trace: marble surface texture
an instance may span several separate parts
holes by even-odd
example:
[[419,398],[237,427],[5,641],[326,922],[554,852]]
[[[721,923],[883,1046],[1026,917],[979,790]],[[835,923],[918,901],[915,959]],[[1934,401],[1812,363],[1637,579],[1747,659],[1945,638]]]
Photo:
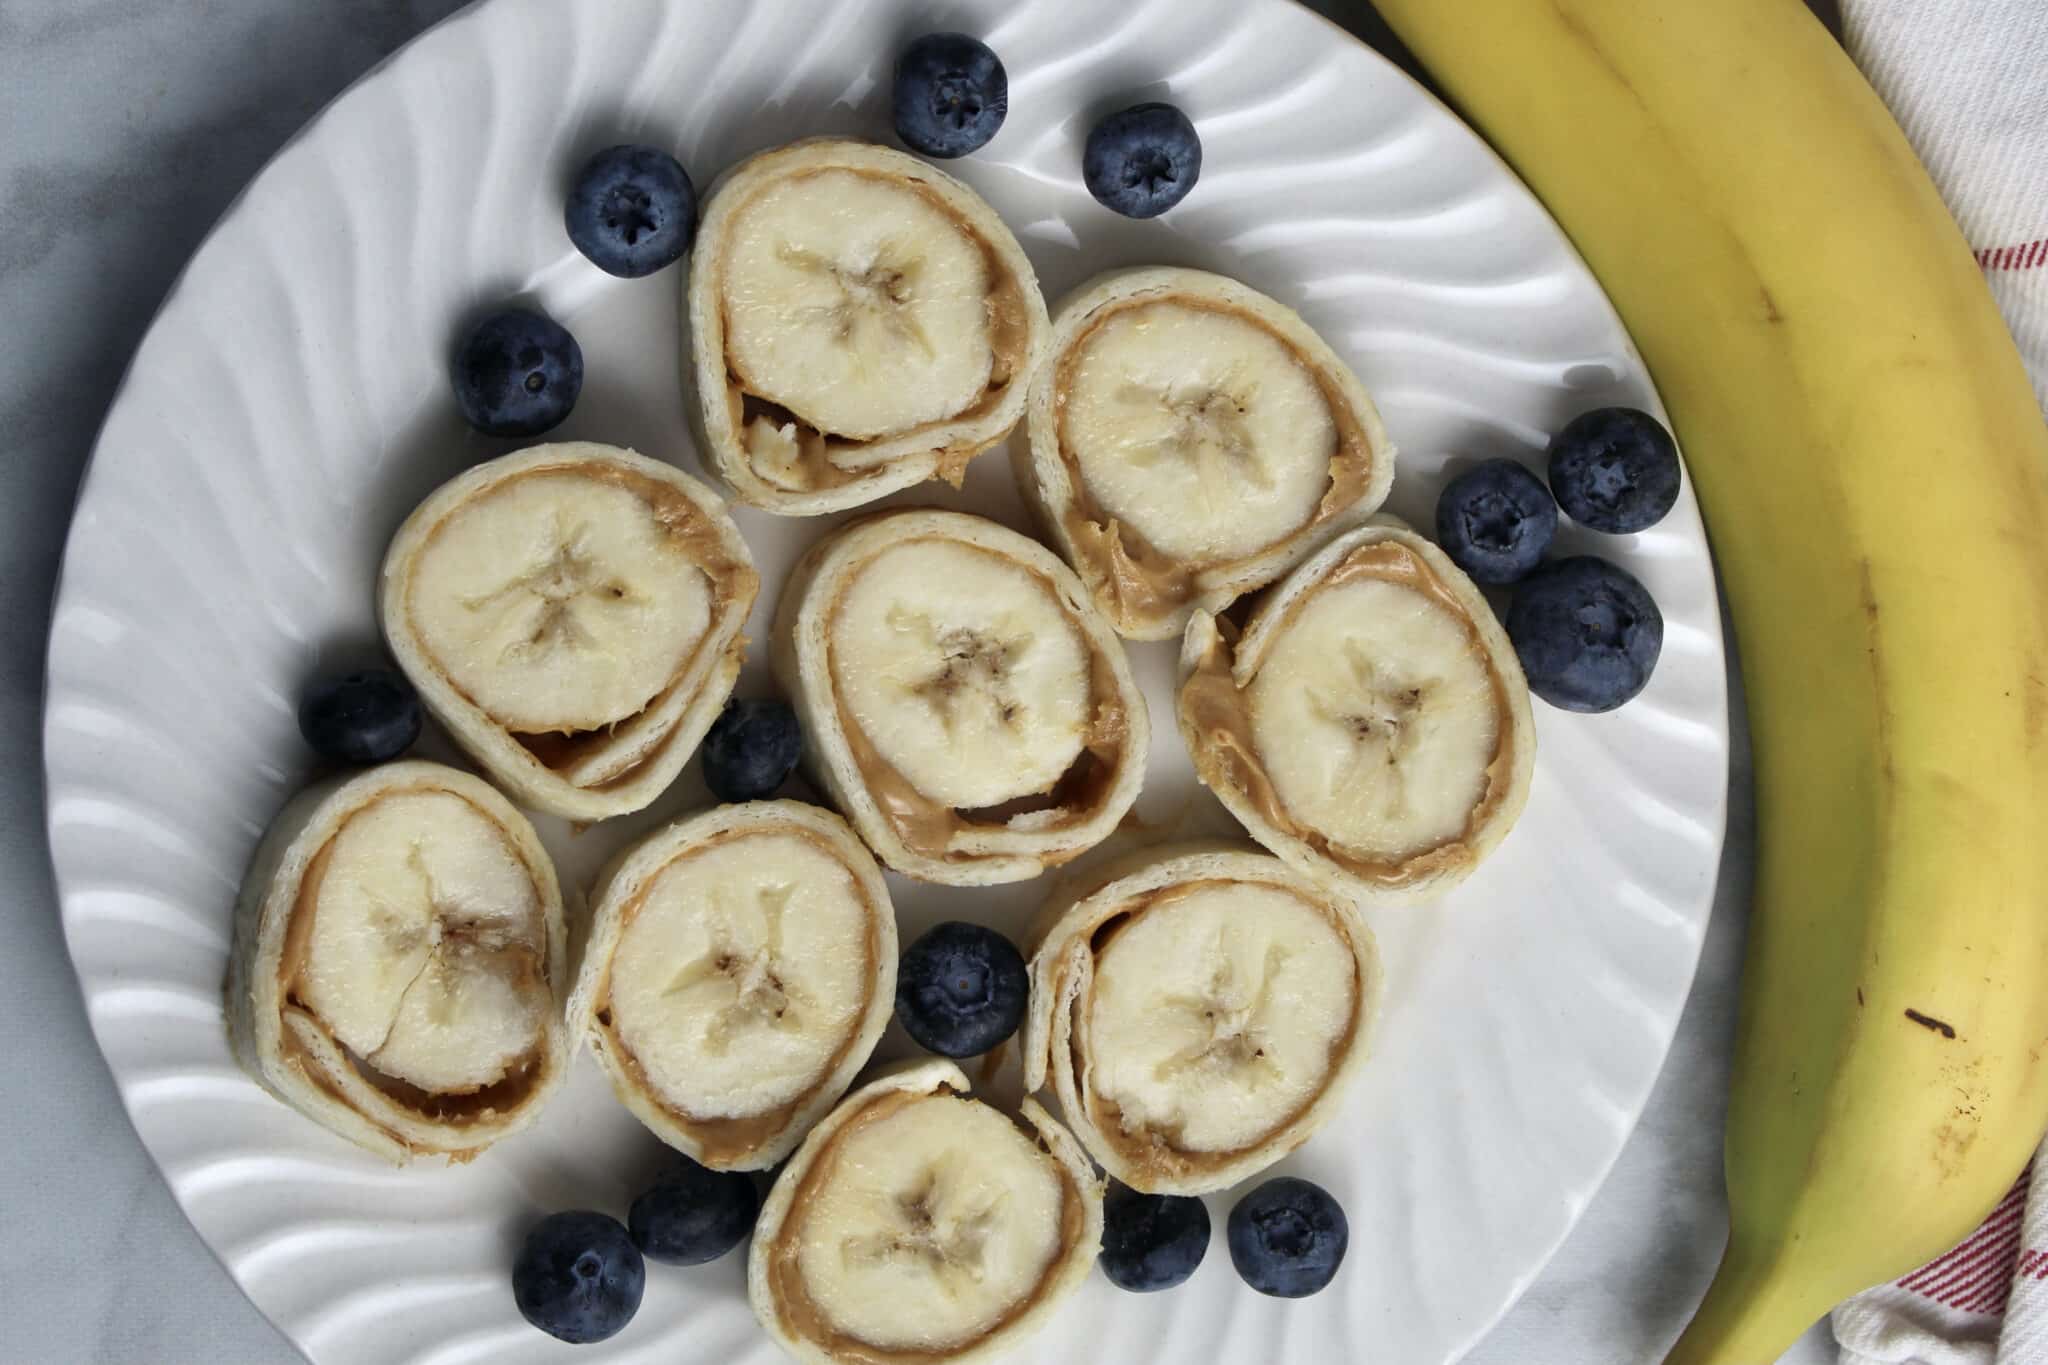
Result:
[[[298,126],[383,55],[460,5],[453,0],[0,0],[0,401],[0,640],[0,732],[16,737],[0,790],[0,905],[8,935],[0,970],[0,1190],[9,1234],[0,1243],[0,1358],[28,1361],[284,1362],[293,1351],[242,1297],[183,1219],[127,1123],[91,1037],[61,938],[44,839],[38,743],[49,601],[73,494],[109,394],[175,273],[237,191]],[[1732,810],[1718,905],[1676,1043],[1638,1132],[1565,1248],[1470,1360],[1477,1365],[1624,1365],[1657,1359],[1702,1291],[1723,1239],[1719,1136],[1753,842],[1748,757],[1737,692]],[[1379,45],[1386,37],[1364,0],[1321,0],[1314,6]],[[1834,1355],[1819,1328],[1785,1360],[1813,1365]]]

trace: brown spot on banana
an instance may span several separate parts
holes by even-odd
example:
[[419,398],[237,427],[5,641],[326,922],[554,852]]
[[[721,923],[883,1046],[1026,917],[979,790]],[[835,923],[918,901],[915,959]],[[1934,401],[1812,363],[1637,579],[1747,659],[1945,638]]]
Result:
[[1939,1032],[1945,1039],[1956,1039],[1957,1033],[1953,1026],[1941,1020],[1925,1014],[1913,1008],[1908,1008],[1903,1011],[1906,1018],[1932,1031]]

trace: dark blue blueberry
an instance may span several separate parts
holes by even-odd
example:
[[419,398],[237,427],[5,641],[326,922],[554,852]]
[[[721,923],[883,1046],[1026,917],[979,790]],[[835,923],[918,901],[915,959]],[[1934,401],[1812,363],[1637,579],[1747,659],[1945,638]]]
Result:
[[1027,970],[1019,952],[1005,937],[981,925],[956,921],[939,924],[916,940],[904,954],[899,967],[896,1012],[910,1038],[931,1052],[954,1058],[982,1055],[1013,1034],[1022,1022],[1028,990]]
[[1337,1201],[1319,1186],[1299,1178],[1279,1177],[1261,1184],[1237,1203],[1227,1219],[1226,1238],[1233,1263],[1245,1282],[1260,1293],[1283,1298],[1306,1298],[1327,1286],[1341,1265],[1348,1243],[1348,1223]]
[[1555,534],[1558,513],[1556,503],[1542,480],[1520,464],[1508,459],[1491,459],[1453,478],[1440,497],[1436,511],[1437,540],[1447,555],[1477,583],[1502,586],[1519,580],[1537,566]]
[[554,1213],[541,1221],[528,1235],[514,1264],[512,1278],[514,1297],[521,1314],[534,1326],[564,1341],[580,1345],[609,1339],[628,1324],[642,1301],[645,1277],[644,1260],[623,1226],[609,1216],[590,1210]]
[[686,169],[672,156],[657,148],[641,145],[618,145],[599,151],[583,167],[568,197],[564,221],[572,243],[599,268],[615,276],[637,279],[677,261],[691,246],[696,225],[696,195]]
[[568,331],[542,314],[516,309],[493,314],[478,325],[461,345],[454,367],[454,387],[462,412],[471,425],[489,435],[518,437],[539,434],[559,424],[574,407],[583,379],[582,350]]
[[1674,506],[1679,493],[1680,467],[1675,443],[1669,432],[1653,417],[1636,409],[1617,407],[1590,411],[1572,420],[1552,438],[1548,450],[1548,481],[1559,505],[1576,522],[1592,530],[1615,534],[1638,532],[1660,521]]
[[668,1264],[697,1265],[720,1258],[749,1236],[759,1210],[759,1197],[753,1181],[744,1173],[711,1171],[687,1157],[677,1157],[677,1164],[662,1174],[630,1207],[628,1223],[633,1242],[647,1258]]
[[1554,561],[1539,568],[1517,588],[1505,622],[1531,690],[1553,706],[1576,712],[1605,712],[1624,704],[1644,688],[1657,662],[1663,635],[1662,616],[1646,588],[1629,572],[1600,558],[1581,556]]
[[397,758],[416,741],[422,729],[422,712],[416,692],[407,679],[395,670],[380,668],[318,679],[307,688],[298,709],[298,722],[305,741],[323,757],[342,763],[373,764]]
[[1202,1199],[1183,1196],[1146,1194],[1116,1184],[1109,1192],[1104,1202],[1104,1225],[1099,1263],[1111,1282],[1128,1291],[1149,1292],[1171,1288],[1190,1278],[1203,1259],[1210,1241],[1211,1221]]
[[1090,193],[1107,207],[1130,218],[1153,218],[1181,202],[1193,188],[1201,170],[1202,148],[1193,124],[1180,109],[1165,103],[1143,103],[1108,115],[1091,130],[1084,147],[1083,176]]
[[1006,72],[999,58],[986,44],[966,34],[945,32],[923,35],[910,43],[897,60],[893,89],[893,117],[899,137],[913,150],[934,158],[955,158],[974,152],[991,140],[1003,123],[1007,110],[1008,88]]
[[707,784],[717,798],[730,803],[773,797],[797,765],[802,755],[802,733],[793,707],[777,700],[730,700],[708,731],[701,747],[702,770]]

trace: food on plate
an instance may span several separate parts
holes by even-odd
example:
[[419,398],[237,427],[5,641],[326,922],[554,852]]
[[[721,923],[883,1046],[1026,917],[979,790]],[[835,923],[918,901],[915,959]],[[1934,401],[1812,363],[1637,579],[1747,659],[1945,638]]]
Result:
[[1208,1249],[1212,1226],[1206,1206],[1200,1198],[1178,1195],[1146,1194],[1118,1184],[1110,1189],[1104,1200],[1104,1223],[1099,1265],[1110,1282],[1129,1292],[1157,1292],[1184,1283],[1198,1268]]
[[814,545],[792,572],[781,597],[771,642],[771,663],[803,720],[812,774],[886,865],[909,876],[952,886],[1022,881],[1076,856],[1106,838],[1137,797],[1149,743],[1147,711],[1119,642],[1066,565],[1038,543],[981,517],[914,508],[885,513],[841,527]]
[[435,490],[401,526],[384,560],[379,615],[391,651],[437,721],[511,796],[535,808],[577,820],[597,820],[641,809],[670,785],[732,691],[745,645],[740,631],[759,587],[749,552],[722,503],[708,487],[667,464],[603,444],[567,443],[537,447],[477,466]]
[[620,1100],[660,1139],[707,1167],[732,1170],[763,1169],[782,1159],[843,1093],[887,1026],[894,997],[897,942],[893,908],[875,861],[837,816],[816,807],[784,801],[719,807],[661,828],[624,851],[593,892],[590,931],[567,1014],[569,1029],[596,1055]]
[[606,1340],[621,1331],[639,1310],[645,1284],[645,1267],[641,1253],[618,1220],[601,1213],[584,1210],[555,1213],[544,1218],[529,1232],[514,1263],[512,1281],[515,1303],[528,1322],[562,1341],[581,1345]]
[[1340,1267],[1348,1245],[1348,1224],[1342,1208],[1328,1192],[1303,1178],[1281,1177],[1264,1182],[1234,1204],[1226,1223],[1226,1237],[1233,1264],[1246,1284],[1262,1294],[1284,1298],[1304,1298],[1326,1288]]
[[929,33],[911,41],[897,58],[892,91],[892,113],[897,134],[914,152],[937,158],[955,158],[972,153],[988,143],[1000,128],[1007,112],[1008,84],[1005,68],[993,50],[975,37],[955,32]]
[[1294,311],[1238,282],[1209,272],[1154,266],[1102,276],[1062,303],[1027,409],[1028,442],[1012,443],[1013,472],[1041,524],[1121,635],[1160,640],[1178,635],[1194,610],[1218,611],[1239,595],[1273,581],[1328,539],[1367,520],[1387,496],[1395,456],[1372,400],[1343,362]]
[[800,516],[848,509],[929,479],[960,483],[973,456],[1004,439],[1020,418],[1030,377],[1043,353],[1049,323],[1033,269],[1010,231],[978,194],[930,164],[889,148],[848,140],[812,139],[753,156],[722,175],[706,205],[685,298],[687,406],[709,464],[743,504]]
[[230,1042],[238,1062],[271,1093],[330,1130],[396,1163],[422,1155],[466,1161],[533,1120],[566,1073],[567,1053],[559,1015],[568,977],[565,921],[555,873],[529,822],[491,787],[466,773],[424,761],[403,761],[314,785],[283,808],[256,850],[237,901],[226,994]]
[[898,1069],[855,1091],[815,1128],[778,1177],[757,1221],[749,1258],[748,1293],[758,1319],[775,1342],[800,1362],[941,1362],[994,1355],[1027,1339],[1087,1276],[1102,1236],[1102,1189],[1086,1157],[1064,1129],[1029,1098],[1022,1102],[1023,1123],[969,1096],[967,1078],[953,1062],[936,1059]]
[[1553,436],[1547,451],[1549,485],[1561,508],[1576,522],[1592,530],[1615,534],[1639,532],[1659,522],[1676,503],[1680,486],[1680,464],[1673,436],[1652,416],[1633,408],[1611,407],[1580,414]]
[[1254,606],[1241,634],[1200,610],[1183,640],[1177,719],[1199,775],[1260,843],[1305,874],[1356,900],[1418,901],[1440,894],[1466,877],[1504,839],[1526,802],[1534,762],[1535,734],[1521,665],[1483,596],[1440,550],[1402,527],[1380,524],[1348,532],[1303,563]]
[[684,167],[670,153],[645,145],[617,145],[599,151],[584,164],[570,192],[565,209],[565,228],[572,243],[594,264],[611,275],[632,278],[648,275],[675,262],[689,249],[696,227],[695,189]]
[[374,764],[398,758],[417,740],[423,724],[418,695],[402,675],[391,669],[379,668],[319,678],[309,685],[300,702],[297,721],[303,738],[318,754],[333,761],[354,764]]
[[580,346],[565,328],[544,315],[526,309],[509,309],[485,317],[469,333],[457,351],[453,368],[454,391],[465,420],[480,432],[501,438],[539,435],[561,423],[573,409],[582,388],[584,363]]
[[1074,1135],[1113,1177],[1146,1193],[1194,1194],[1232,1186],[1294,1151],[1335,1114],[1345,1088],[1364,1060],[1380,993],[1380,968],[1374,939],[1350,907],[1268,855],[1224,844],[1144,849],[1061,887],[1043,911],[1031,966],[1031,1008],[1022,1049],[1027,1091],[1051,1084]]
[[1549,487],[1530,470],[1513,460],[1498,457],[1479,463],[1451,480],[1438,499],[1435,520],[1438,544],[1448,557],[1478,584],[1500,586],[1515,583],[1534,570],[1553,540],[1559,512]]
[[896,1014],[910,1038],[926,1050],[948,1057],[961,1058],[986,1054],[1017,1031],[1024,1017],[1028,985],[1026,965],[1016,947],[996,931],[978,924],[951,920],[923,933],[903,954],[897,977]]
[[1616,303],[1685,442],[1732,612],[1755,745],[1760,849],[1725,1152],[1733,1231],[1712,1290],[1671,1361],[1707,1365],[1776,1359],[1842,1295],[1904,1274],[1957,1244],[2008,1194],[2048,1125],[2048,839],[2048,767],[2040,661],[2048,657],[2048,425],[1980,269],[1907,140],[1838,43],[1800,6],[1759,0],[1676,6],[1380,0],[1379,8],[1556,212]]
[[761,1203],[753,1179],[742,1172],[713,1170],[680,1154],[633,1202],[627,1219],[632,1240],[646,1258],[673,1265],[700,1265],[720,1258],[749,1238]]
[[1106,207],[1126,217],[1149,220],[1182,202],[1197,183],[1202,164],[1202,145],[1196,129],[1185,113],[1169,103],[1147,102],[1119,110],[1101,119],[1090,131],[1084,145],[1083,178],[1090,193]]
[[700,750],[704,778],[713,795],[725,802],[759,801],[774,796],[800,762],[803,749],[801,727],[793,707],[780,700],[732,699],[707,732]]
[[1644,585],[1624,568],[1594,556],[1574,556],[1543,565],[1518,586],[1506,619],[1506,628],[1532,692],[1554,706],[1574,712],[1597,713],[1613,710],[1639,694],[1653,672],[1661,650],[1663,627],[1661,613]]

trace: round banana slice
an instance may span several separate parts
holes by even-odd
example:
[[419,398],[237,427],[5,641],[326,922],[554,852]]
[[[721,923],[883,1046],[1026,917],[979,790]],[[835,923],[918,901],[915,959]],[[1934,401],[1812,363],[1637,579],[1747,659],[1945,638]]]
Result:
[[893,1008],[898,950],[893,909],[878,866],[844,822],[830,813],[795,801],[728,805],[660,829],[625,850],[595,892],[592,924],[568,1010],[569,1028],[596,1053],[622,1102],[661,1139],[704,1165],[720,1169],[763,1169],[782,1159],[850,1084],[888,1023]]
[[1108,835],[1137,796],[1150,736],[1146,709],[1118,641],[1066,566],[1039,544],[981,517],[933,510],[904,510],[851,523],[818,542],[797,566],[780,599],[770,661],[803,716],[814,775],[885,864],[912,877],[955,886],[1024,880],[1082,853]]
[[1205,610],[1195,613],[1183,642],[1177,718],[1199,774],[1260,843],[1306,874],[1359,900],[1418,901],[1442,893],[1469,874],[1504,838],[1525,804],[1534,763],[1535,735],[1524,677],[1512,647],[1479,590],[1433,545],[1403,527],[1379,524],[1349,532],[1302,564],[1258,603],[1239,640]]
[[225,995],[230,1040],[237,1059],[266,1089],[328,1129],[396,1163],[424,1153],[463,1162],[531,1122],[566,1073],[566,1045],[560,1017],[568,970],[565,923],[556,874],[528,821],[499,794],[477,778],[439,764],[405,760],[313,786],[285,807],[262,840],[240,889]]
[[602,444],[572,443],[542,446],[479,465],[439,488],[401,525],[383,564],[380,615],[392,652],[428,707],[459,744],[520,802],[574,820],[595,821],[644,808],[672,782],[723,705],[737,678],[744,642],[739,633],[759,588],[748,550],[718,497],[702,483],[661,462]]
[[1144,1192],[1190,1194],[1225,1188],[1251,1176],[1298,1148],[1335,1113],[1344,1086],[1363,1060],[1380,991],[1380,965],[1373,938],[1351,908],[1268,855],[1220,844],[1148,850],[1117,860],[1057,892],[1041,914],[1031,966],[1031,1005],[1023,1040],[1025,1086],[1035,1092],[1050,1082],[1078,1139],[1112,1176]]
[[1012,234],[978,194],[937,168],[894,149],[849,140],[811,139],[757,155],[728,170],[712,189],[699,230],[685,297],[687,405],[709,461],[740,502],[785,514],[810,515],[851,508],[920,482],[941,477],[958,487],[973,456],[1004,438],[1021,418],[1029,380],[1044,351],[1049,321],[1034,273]]
[[1027,411],[1028,442],[1012,446],[1013,468],[1024,496],[1121,635],[1144,640],[1176,637],[1196,608],[1216,612],[1239,595],[1271,582],[1335,535],[1365,522],[1385,500],[1394,472],[1394,451],[1370,396],[1329,346],[1294,311],[1236,281],[1201,270],[1155,267],[1113,273],[1090,283],[1060,305],[1047,356],[1032,384]]
[[811,1132],[774,1184],[755,1226],[748,1266],[749,1298],[767,1333],[797,1361],[919,1365],[985,1359],[1020,1344],[1088,1276],[1102,1237],[1102,1185],[1071,1135],[1029,1098],[1021,1106],[1031,1132],[997,1109],[968,1097],[968,1079],[954,1063],[936,1059],[909,1064],[854,1091]]

